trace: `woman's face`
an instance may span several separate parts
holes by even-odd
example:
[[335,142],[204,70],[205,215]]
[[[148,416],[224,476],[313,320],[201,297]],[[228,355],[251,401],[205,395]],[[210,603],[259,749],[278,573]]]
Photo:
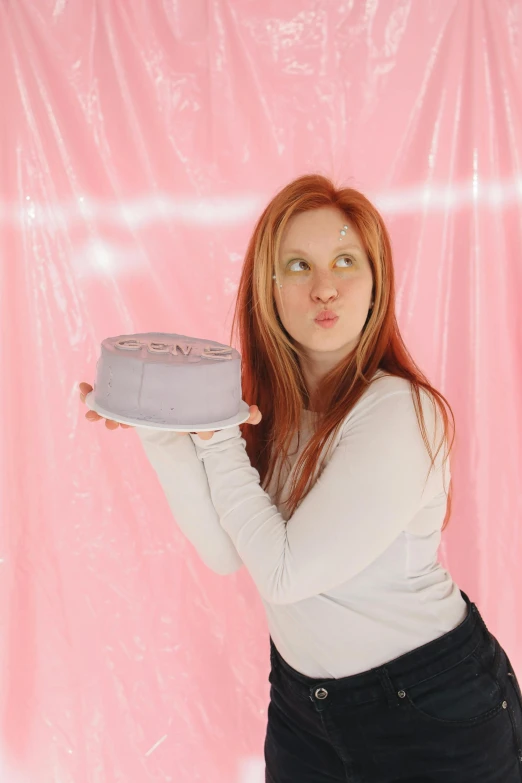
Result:
[[[333,207],[325,207],[294,215],[287,225],[281,241],[279,257],[276,261],[276,278],[274,286],[276,308],[283,325],[292,338],[304,349],[312,369],[316,363],[325,373],[355,348],[359,340],[371,306],[373,281],[371,265],[357,233],[341,211]],[[332,310],[339,318],[330,328],[321,327],[315,320],[319,313],[325,309]]]

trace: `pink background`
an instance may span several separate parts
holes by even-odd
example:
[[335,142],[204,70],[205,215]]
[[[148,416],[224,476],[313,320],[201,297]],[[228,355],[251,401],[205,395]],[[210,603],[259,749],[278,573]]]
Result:
[[274,193],[296,175],[317,170],[365,192],[380,208],[391,231],[395,255],[398,320],[410,353],[453,406],[457,422],[453,514],[440,550],[441,561],[474,602],[522,675],[522,442],[522,87],[522,0],[390,0],[335,2],[311,0],[3,0],[0,6],[1,365],[0,714],[0,778],[11,783],[262,783],[270,650],[262,606],[247,572],[221,578],[206,568],[179,531],[134,432],[87,423],[77,390],[79,381],[93,381],[100,342],[105,336],[143,331],[177,332],[227,342],[243,253],[257,217]]

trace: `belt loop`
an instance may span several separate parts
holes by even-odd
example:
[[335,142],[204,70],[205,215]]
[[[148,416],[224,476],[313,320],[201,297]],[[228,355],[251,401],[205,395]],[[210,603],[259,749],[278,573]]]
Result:
[[461,589],[460,591],[462,596],[470,608],[471,614],[475,616],[477,619],[486,636],[489,636],[489,631],[483,618],[478,608],[474,602],[472,602],[468,595]]
[[471,609],[473,613],[476,617],[478,621],[487,638],[490,633],[482,616],[477,606],[473,603],[471,603]]
[[384,691],[386,695],[389,706],[396,707],[401,705],[401,698],[395,688],[389,676],[388,671],[385,666],[382,666],[377,669],[377,674],[382,685]]

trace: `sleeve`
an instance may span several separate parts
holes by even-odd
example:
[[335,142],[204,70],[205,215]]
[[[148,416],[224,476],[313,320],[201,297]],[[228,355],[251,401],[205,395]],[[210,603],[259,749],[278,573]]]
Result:
[[[440,461],[444,448],[439,452],[434,470],[435,475],[425,486],[430,460],[416,416],[412,395],[409,389],[389,393],[366,406],[355,407],[344,423],[340,440],[315,484],[287,523],[260,485],[259,473],[250,463],[239,427],[217,433],[221,439],[204,441],[191,434],[199,458],[205,465],[211,496],[222,526],[228,533],[263,598],[273,604],[293,603],[330,590],[360,573],[390,546],[421,508],[441,492]],[[428,437],[435,420],[435,406],[431,403],[423,409]],[[440,441],[440,434],[432,443]]]
[[156,430],[144,427],[135,427],[136,431],[149,461],[155,471],[174,517],[180,529],[195,548],[202,561],[212,570],[221,575],[229,574],[238,570],[243,564],[229,536],[221,526],[210,496],[208,482],[204,466],[198,458],[190,436],[181,436],[176,432]]

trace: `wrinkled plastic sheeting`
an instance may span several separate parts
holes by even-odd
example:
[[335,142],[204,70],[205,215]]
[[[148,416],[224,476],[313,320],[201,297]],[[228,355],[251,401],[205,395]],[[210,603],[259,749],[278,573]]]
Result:
[[0,6],[2,334],[1,544],[1,776],[10,783],[157,783],[258,783],[264,779],[263,749],[268,699],[269,645],[262,605],[245,570],[223,578],[208,570],[179,531],[134,432],[86,423],[76,388],[81,380],[93,382],[100,341],[108,335],[152,330],[178,332],[227,342],[242,257],[257,217],[276,190],[298,174],[317,170],[364,191],[380,207],[392,234],[397,280],[397,311],[402,334],[416,361],[451,403],[457,419],[453,515],[439,554],[455,580],[474,599],[518,671],[522,670],[521,584],[521,267],[521,3],[517,0],[387,0],[340,2],[242,0],[220,1],[3,0]]

